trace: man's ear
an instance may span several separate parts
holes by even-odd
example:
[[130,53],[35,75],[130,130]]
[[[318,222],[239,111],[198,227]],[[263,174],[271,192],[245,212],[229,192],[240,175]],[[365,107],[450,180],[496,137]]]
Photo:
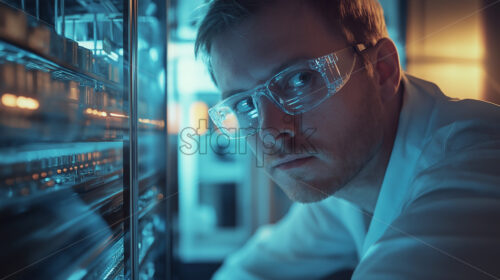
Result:
[[397,49],[393,41],[388,38],[381,38],[373,48],[373,54],[374,63],[373,61],[375,80],[382,90],[382,99],[383,101],[391,99],[397,92],[401,78],[401,73]]

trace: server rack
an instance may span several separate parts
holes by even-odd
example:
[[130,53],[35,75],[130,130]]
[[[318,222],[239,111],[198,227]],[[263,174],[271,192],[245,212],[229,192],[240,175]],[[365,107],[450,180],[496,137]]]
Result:
[[169,223],[166,154],[166,92],[165,88],[166,64],[166,22],[167,8],[165,1],[109,0],[55,0],[47,1],[1,0],[0,5],[0,176],[0,279],[165,279],[170,277]]

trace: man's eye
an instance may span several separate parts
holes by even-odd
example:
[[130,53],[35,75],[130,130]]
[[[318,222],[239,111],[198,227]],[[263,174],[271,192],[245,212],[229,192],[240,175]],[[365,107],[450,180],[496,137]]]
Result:
[[251,97],[245,97],[236,103],[235,108],[236,112],[239,113],[247,113],[255,109],[253,102]]
[[303,88],[309,86],[312,81],[312,74],[309,72],[297,72],[290,77],[286,85],[288,89],[295,90]]

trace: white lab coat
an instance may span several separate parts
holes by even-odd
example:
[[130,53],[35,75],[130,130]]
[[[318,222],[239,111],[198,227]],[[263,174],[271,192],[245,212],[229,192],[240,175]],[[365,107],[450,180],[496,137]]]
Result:
[[447,97],[434,84],[406,75],[403,80],[405,88],[397,135],[373,216],[364,214],[354,205],[344,200],[332,197],[315,204],[295,204],[281,221],[275,225],[262,228],[252,237],[242,249],[227,258],[219,271],[214,275],[214,279],[320,279],[341,269],[350,268],[355,270],[352,279],[409,280],[426,279],[500,279],[500,106],[474,100],[454,100]]

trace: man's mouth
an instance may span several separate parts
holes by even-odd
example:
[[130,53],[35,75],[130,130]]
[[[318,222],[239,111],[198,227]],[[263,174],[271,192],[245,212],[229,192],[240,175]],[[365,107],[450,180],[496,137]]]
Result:
[[305,164],[314,158],[312,156],[296,155],[288,155],[286,156],[272,161],[271,167],[274,169],[278,169],[285,170],[299,167]]

